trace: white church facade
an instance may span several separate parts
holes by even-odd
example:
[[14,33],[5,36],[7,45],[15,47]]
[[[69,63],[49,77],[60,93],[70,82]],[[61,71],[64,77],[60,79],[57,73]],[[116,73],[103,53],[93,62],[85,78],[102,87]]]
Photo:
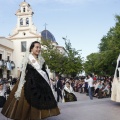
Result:
[[[26,51],[29,47],[32,42],[37,40],[37,41],[41,42],[41,33],[38,32],[36,27],[33,22],[32,19],[34,12],[32,10],[31,6],[27,2],[23,2],[20,4],[20,8],[19,8],[16,13],[17,19],[17,24],[11,35],[7,38],[3,37],[4,38],[0,37],[0,53],[1,57],[0,59],[6,60],[8,59],[7,57],[9,56],[9,60],[14,62],[15,66],[15,68],[11,70],[10,75],[13,77],[18,77],[19,75],[21,64],[23,58]],[[7,70],[2,70],[1,66],[0,68],[0,72],[2,75],[2,77],[7,77]],[[63,52],[64,52],[64,48],[58,45],[57,42],[53,40],[53,42],[56,46],[56,47],[58,46],[58,50],[59,49]],[[54,76],[50,73],[49,72],[50,77],[52,77]],[[52,37],[54,38],[53,35]],[[50,71],[49,69],[48,71]],[[44,35],[44,32],[43,33]]]
[[[2,60],[6,61],[2,67],[2,63],[4,62],[1,61],[0,64],[0,78],[3,77],[4,78],[8,77],[10,73],[9,74],[10,70],[11,69],[7,68],[7,63],[8,60],[13,61],[13,50],[14,52],[13,42],[4,37],[0,37],[0,61],[1,59]],[[5,65],[6,67],[4,67]]]
[[40,41],[41,37],[40,33],[38,33],[36,28],[33,23],[32,18],[33,14],[34,14],[31,7],[28,3],[24,2],[23,1],[20,5],[20,7],[17,11],[16,13],[17,19],[17,23],[16,27],[13,31],[12,35],[8,37],[10,38],[7,38],[13,42],[14,49],[13,56],[15,62],[16,68],[14,70],[14,75],[17,76],[21,66],[20,67],[21,63],[21,62],[24,56],[24,54],[32,42],[37,40]]

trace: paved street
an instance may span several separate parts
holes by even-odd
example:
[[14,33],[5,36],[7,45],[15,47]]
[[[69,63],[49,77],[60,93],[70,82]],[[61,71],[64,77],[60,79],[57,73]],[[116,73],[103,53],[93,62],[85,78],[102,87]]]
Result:
[[[111,101],[110,98],[99,99],[95,98],[92,100],[88,99],[90,98],[84,94],[82,94],[76,93],[77,98],[78,96],[78,100],[77,102],[65,103],[61,103],[61,102],[58,104],[61,112],[61,114],[57,116],[48,118],[44,120],[89,120],[87,119],[92,120],[120,120],[120,103],[116,103]],[[0,120],[11,120],[6,118],[1,115],[0,116]]]

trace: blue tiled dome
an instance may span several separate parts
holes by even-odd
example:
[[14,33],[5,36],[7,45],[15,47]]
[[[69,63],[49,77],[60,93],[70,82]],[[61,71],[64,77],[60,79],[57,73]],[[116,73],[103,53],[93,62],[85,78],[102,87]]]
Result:
[[44,39],[54,41],[52,42],[56,42],[55,38],[52,33],[47,30],[43,30],[41,33],[41,35]]

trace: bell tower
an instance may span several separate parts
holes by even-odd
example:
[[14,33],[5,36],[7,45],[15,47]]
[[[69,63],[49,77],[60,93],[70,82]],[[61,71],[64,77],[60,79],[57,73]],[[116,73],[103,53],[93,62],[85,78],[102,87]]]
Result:
[[27,3],[26,0],[23,1],[25,2],[23,2],[18,6],[20,6],[15,15],[17,16],[17,24],[11,35],[7,38],[11,40],[18,39],[33,38],[37,38],[35,37],[40,38],[41,36],[39,32],[38,34],[36,27],[33,22],[32,18],[34,13],[30,5],[30,4]]
[[24,0],[25,1],[20,4],[20,9],[18,9],[17,13],[16,11],[17,21],[17,28],[19,29],[21,29],[26,28],[24,29],[29,28],[33,25],[32,17],[34,13],[33,12],[31,7],[28,3],[24,2],[26,1]]
[[38,32],[37,31],[36,27],[33,22],[32,18],[34,13],[30,5],[31,4],[29,4],[24,0],[24,1],[20,3],[19,8],[16,13],[15,15],[17,16],[17,22],[16,26],[13,30],[11,34],[11,35],[7,38],[13,42],[14,52],[13,51],[13,56],[15,63],[16,66],[13,72],[15,77],[16,76],[19,74],[20,66],[22,65],[20,65],[26,51],[27,50],[29,49],[30,44],[34,41],[39,41],[40,43],[41,39],[41,34]]

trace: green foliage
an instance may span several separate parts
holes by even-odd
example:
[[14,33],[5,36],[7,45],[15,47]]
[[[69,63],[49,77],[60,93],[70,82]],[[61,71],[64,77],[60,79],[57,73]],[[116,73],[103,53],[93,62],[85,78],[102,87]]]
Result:
[[62,75],[63,72],[61,68],[61,64],[63,60],[64,56],[62,53],[61,55],[57,48],[53,45],[52,45],[51,41],[47,40],[42,40],[42,44],[44,47],[42,50],[42,55],[44,58],[49,68],[52,72],[61,73]]
[[67,56],[66,67],[65,65],[66,69],[66,72],[64,72],[68,75],[70,75],[74,77],[78,74],[83,70],[82,63],[83,62],[81,57],[79,53],[80,50],[76,50],[75,48],[72,48],[70,41],[65,40],[65,47],[68,57]]
[[60,53],[60,52],[54,45],[53,46],[51,41],[42,39],[42,46],[44,46],[44,48],[42,50],[42,55],[44,58],[48,66],[51,71],[56,73],[59,74],[64,74],[68,75],[75,76],[82,70],[82,60],[79,54],[79,51],[76,51],[73,47],[72,49],[71,44],[70,42],[66,42],[65,40],[65,46],[66,46],[65,48],[66,54]]
[[[84,65],[85,70],[88,72],[94,72],[95,74],[102,75],[113,75],[114,73],[117,58],[120,52],[120,16],[116,15],[115,18],[116,18],[116,22],[115,27],[110,28],[110,29],[107,34],[108,35],[103,36],[102,40],[101,38],[101,43],[99,45],[99,53],[90,54],[87,58],[87,60]],[[91,61],[90,61],[91,59],[93,64],[91,67]]]

